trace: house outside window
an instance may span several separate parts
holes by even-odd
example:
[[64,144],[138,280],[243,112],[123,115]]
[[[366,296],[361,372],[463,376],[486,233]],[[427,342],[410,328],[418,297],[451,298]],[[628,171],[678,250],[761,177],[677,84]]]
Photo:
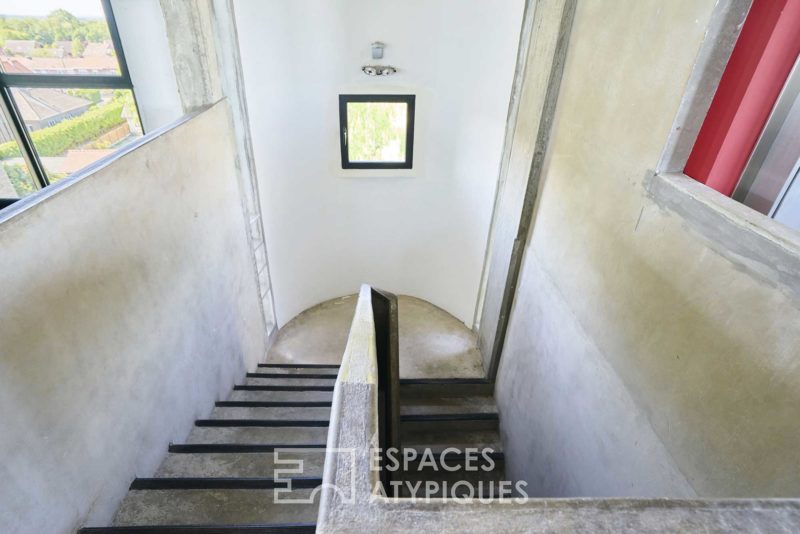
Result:
[[67,0],[47,4],[47,11],[41,3],[0,0],[0,92],[3,98],[0,118],[0,198],[5,199],[0,207],[68,176],[109,155],[143,135],[133,89],[109,0]]

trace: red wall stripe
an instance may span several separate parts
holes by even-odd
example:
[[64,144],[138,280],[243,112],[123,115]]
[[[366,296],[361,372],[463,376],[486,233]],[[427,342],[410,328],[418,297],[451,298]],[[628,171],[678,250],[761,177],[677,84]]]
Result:
[[730,197],[739,180],[763,128],[800,52],[800,0],[754,0],[751,8],[723,75],[684,171],[688,175]]

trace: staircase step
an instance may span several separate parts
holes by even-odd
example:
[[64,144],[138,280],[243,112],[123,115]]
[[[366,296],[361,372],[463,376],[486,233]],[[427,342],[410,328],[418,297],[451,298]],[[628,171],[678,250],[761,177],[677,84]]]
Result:
[[106,527],[86,527],[79,530],[77,534],[215,534],[312,534],[316,532],[316,523],[286,523],[284,524],[240,525],[149,525]]
[[245,375],[252,378],[264,378],[287,379],[317,379],[336,380],[338,374],[324,373],[314,373],[310,372],[298,373],[288,373],[266,372],[250,372]]
[[301,489],[316,488],[322,484],[322,479],[318,477],[291,477],[291,480],[277,480],[272,477],[157,477],[155,478],[136,478],[130,485],[130,490],[207,490],[230,489],[267,489],[284,488]]
[[278,369],[286,370],[301,369],[327,369],[338,370],[341,366],[338,364],[310,364],[288,363],[260,363],[256,366],[259,368]]
[[474,421],[481,422],[499,422],[499,414],[486,412],[487,413],[454,413],[436,414],[432,413],[416,414],[411,414],[401,415],[400,419],[401,423],[429,422],[429,423],[452,422],[470,422]]
[[448,396],[446,397],[420,397],[409,401],[401,405],[401,415],[432,414],[459,413],[496,413],[497,409],[494,399],[490,396]]
[[435,465],[431,465],[430,461],[419,459],[408,463],[408,468],[401,475],[402,479],[411,481],[424,480],[443,481],[454,483],[463,480],[477,486],[477,482],[503,481],[505,472],[505,461],[503,453],[498,452],[488,453],[475,452],[468,455],[462,453],[458,454],[450,453],[446,455],[443,463],[438,455],[435,459]]
[[[294,449],[286,450],[278,449],[278,452],[239,453],[170,453],[161,465],[155,475],[160,478],[167,477],[223,477],[227,478],[242,477],[274,477],[276,465],[279,470],[297,469],[298,473],[285,476],[322,476],[325,456],[325,449],[299,450]],[[276,464],[276,456],[279,463]]]
[[327,444],[253,444],[231,443],[212,443],[186,444],[171,444],[169,447],[169,453],[192,454],[205,453],[203,454],[214,453],[228,454],[235,453],[260,453],[267,452],[271,453],[276,450],[289,449],[325,449]]
[[331,385],[317,385],[299,384],[295,383],[291,385],[279,384],[253,384],[248,382],[251,380],[259,380],[257,379],[245,379],[248,383],[234,386],[234,391],[283,391],[306,392],[310,391],[333,392],[335,386]]
[[271,489],[230,489],[208,490],[174,489],[170,490],[131,490],[123,501],[114,519],[114,526],[151,525],[185,525],[206,524],[241,525],[267,523],[315,523],[318,510],[318,502],[295,504],[285,502],[285,499],[318,499],[318,489],[297,489],[287,493],[277,493]]
[[267,408],[330,408],[333,404],[329,401],[216,401],[216,407],[239,407],[252,408],[256,407]]
[[400,419],[401,432],[403,436],[412,436],[417,433],[424,434],[432,432],[442,435],[444,440],[450,432],[475,432],[490,431],[497,432],[499,428],[499,419],[497,413],[474,413],[472,414],[428,414],[402,415]]
[[330,424],[328,420],[295,419],[199,419],[195,421],[195,427],[274,427],[278,428],[297,427],[326,427]]
[[324,391],[269,391],[247,390],[234,390],[227,401],[269,402],[294,402],[298,401],[319,402],[331,402],[333,389],[330,388]]
[[466,448],[489,448],[495,451],[502,451],[502,443],[498,430],[484,430],[444,428],[440,425],[425,424],[422,428],[403,424],[401,428],[401,442],[403,447],[414,448],[421,452],[426,447],[437,453],[451,447],[463,452]]
[[328,427],[289,427],[285,428],[275,427],[194,427],[187,439],[187,444],[273,444],[277,443],[287,445],[316,444],[327,443]]
[[257,373],[249,373],[244,381],[244,385],[258,385],[281,386],[322,386],[333,387],[335,384],[335,379],[327,378],[307,378],[300,375],[280,375],[276,377],[261,376]]
[[462,396],[493,396],[493,384],[485,379],[475,378],[426,379],[425,378],[409,379],[400,378],[400,390],[401,404],[413,403],[414,399]]
[[331,408],[327,407],[322,408],[312,407],[236,407],[218,406],[211,412],[210,419],[285,419],[308,420],[329,420]]

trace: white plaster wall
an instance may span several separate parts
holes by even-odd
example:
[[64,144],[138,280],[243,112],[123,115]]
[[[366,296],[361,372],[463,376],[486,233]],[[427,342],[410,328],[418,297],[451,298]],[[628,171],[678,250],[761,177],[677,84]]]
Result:
[[644,177],[659,161],[716,0],[579,1],[538,206],[523,265],[498,378],[497,394],[509,476],[528,480],[533,494],[549,496],[792,497],[800,496],[799,354],[800,294],[767,258],[747,257],[724,246],[725,228],[699,227],[698,222],[659,205],[644,188]]
[[[356,290],[362,282],[428,300],[470,324],[473,317],[497,177],[523,7],[523,0],[409,0],[401,2],[386,0],[234,0],[264,216],[278,320],[281,326],[306,307]],[[417,95],[415,162],[412,172],[344,172],[339,168],[338,99],[339,93],[412,93]],[[367,78],[359,69],[370,61],[369,44],[378,39],[388,44],[384,62],[398,67],[398,75],[384,79]]]
[[196,418],[208,415],[215,401],[228,395],[233,383],[265,355],[265,339],[234,167],[235,155],[228,103],[222,103],[0,224],[0,278],[4,286],[0,302],[0,457],[0,531],[12,533],[72,533],[87,520],[89,525],[107,525],[134,476],[151,476],[166,453],[168,443],[185,440]]
[[128,67],[130,72],[141,117],[145,131],[151,131],[169,124],[181,117],[183,113],[177,86],[167,38],[165,23],[159,0],[112,0],[112,5]]

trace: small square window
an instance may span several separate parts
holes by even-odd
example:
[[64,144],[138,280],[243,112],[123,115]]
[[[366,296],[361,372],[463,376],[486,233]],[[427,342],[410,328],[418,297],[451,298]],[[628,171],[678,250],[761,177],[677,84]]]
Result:
[[340,95],[340,144],[343,169],[411,169],[413,164],[413,151],[415,100],[415,95]]

